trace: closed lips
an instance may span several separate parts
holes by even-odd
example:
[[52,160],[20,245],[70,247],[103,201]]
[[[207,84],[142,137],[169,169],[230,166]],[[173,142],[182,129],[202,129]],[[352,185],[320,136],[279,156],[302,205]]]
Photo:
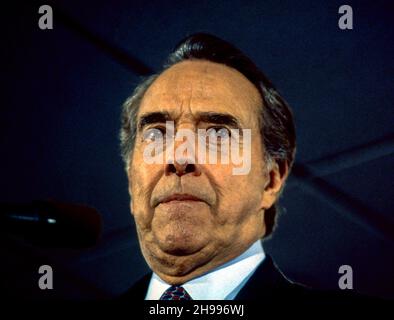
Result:
[[166,203],[172,201],[203,201],[203,200],[192,195],[186,194],[175,194],[165,198],[161,203]]

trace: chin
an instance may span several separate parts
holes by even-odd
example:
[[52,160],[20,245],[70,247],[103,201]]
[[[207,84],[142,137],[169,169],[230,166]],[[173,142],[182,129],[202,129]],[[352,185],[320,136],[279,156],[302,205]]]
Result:
[[168,254],[172,255],[181,256],[190,255],[199,251],[205,247],[208,242],[206,237],[201,237],[201,235],[193,232],[185,232],[185,230],[181,233],[176,234],[170,233],[165,235],[163,234],[158,237],[157,242],[162,251]]
[[187,255],[192,254],[200,250],[207,245],[210,239],[208,233],[204,231],[204,227],[199,220],[196,222],[192,221],[173,221],[162,224],[157,224],[152,226],[153,236],[153,240],[163,252],[174,255]]

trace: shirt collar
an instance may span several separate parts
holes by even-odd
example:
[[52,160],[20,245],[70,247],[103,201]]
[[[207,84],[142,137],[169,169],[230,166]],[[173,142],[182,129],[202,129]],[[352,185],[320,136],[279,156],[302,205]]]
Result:
[[[184,288],[194,300],[220,300],[233,299],[258,266],[265,259],[265,254],[260,240],[258,240],[239,256],[233,259],[221,266],[205,274],[191,280],[182,285]],[[161,296],[170,286],[160,278],[157,274],[153,273],[145,300],[158,300]]]

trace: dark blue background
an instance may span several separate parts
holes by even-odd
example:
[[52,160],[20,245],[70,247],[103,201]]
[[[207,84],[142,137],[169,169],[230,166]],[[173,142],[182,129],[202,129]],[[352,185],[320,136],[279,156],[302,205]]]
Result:
[[[123,291],[148,270],[140,253],[130,212],[126,178],[118,146],[118,135],[121,105],[141,78],[127,63],[121,63],[116,52],[125,52],[152,70],[157,70],[176,43],[186,35],[199,31],[211,32],[235,44],[252,58],[276,85],[292,107],[296,118],[298,145],[295,169],[281,200],[283,212],[274,236],[263,245],[287,276],[294,280],[320,288],[337,288],[339,266],[346,264],[353,266],[355,291],[394,298],[394,239],[393,192],[394,112],[393,61],[394,9],[391,1],[232,1],[55,1],[54,6],[54,30],[38,29],[38,6],[47,2],[26,5],[22,0],[3,8],[1,23],[1,68],[2,100],[0,110],[0,201],[26,202],[35,199],[51,198],[94,206],[103,214],[104,230],[100,243],[89,250],[51,250],[34,247],[17,240],[2,239],[0,284],[4,292],[25,297],[48,298],[69,297],[76,298],[113,296]],[[52,264],[54,271],[54,291],[40,291],[37,286],[39,265]],[[338,7],[343,4],[352,5],[354,15],[354,29],[346,31],[338,29]]]

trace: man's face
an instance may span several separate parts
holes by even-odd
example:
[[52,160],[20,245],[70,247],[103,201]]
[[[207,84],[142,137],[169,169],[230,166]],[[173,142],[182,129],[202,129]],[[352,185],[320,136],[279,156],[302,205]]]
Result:
[[[268,206],[265,196],[265,188],[270,178],[264,162],[262,141],[259,129],[258,114],[262,104],[261,98],[256,88],[239,72],[224,65],[200,60],[177,63],[160,75],[149,88],[143,98],[137,116],[137,134],[128,172],[131,209],[134,216],[142,252],[149,266],[165,281],[175,284],[182,283],[206,272],[226,262],[239,255],[265,233],[264,208]],[[175,130],[189,129],[195,132],[199,129],[220,128],[235,129],[227,124],[217,124],[215,118],[201,116],[208,113],[221,114],[232,117],[238,122],[239,129],[251,129],[251,169],[247,175],[233,175],[233,168],[239,166],[232,163],[203,164],[196,163],[185,168],[186,164],[149,164],[144,161],[144,148],[151,142],[144,139],[145,134],[153,128],[165,128],[165,120],[174,121]],[[182,199],[179,195],[191,195],[197,199]],[[176,195],[173,201],[168,201],[170,195]],[[165,114],[167,118],[159,116],[156,113]],[[143,121],[141,126],[141,119],[147,119],[151,121]],[[156,117],[149,117],[154,112]],[[181,142],[175,142],[175,147]]]

